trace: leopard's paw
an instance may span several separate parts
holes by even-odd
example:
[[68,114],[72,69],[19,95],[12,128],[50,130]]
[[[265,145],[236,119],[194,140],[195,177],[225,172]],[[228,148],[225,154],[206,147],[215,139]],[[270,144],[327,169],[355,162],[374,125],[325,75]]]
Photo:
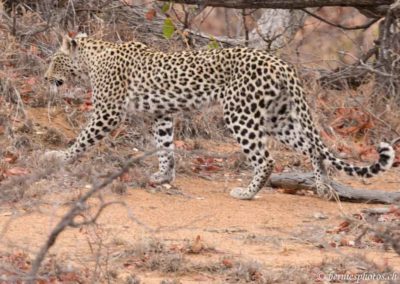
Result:
[[230,193],[231,196],[237,199],[246,200],[250,200],[254,198],[254,194],[250,193],[247,188],[244,188],[239,187],[232,189]]
[[160,172],[158,172],[151,175],[150,180],[151,183],[158,184],[170,183],[171,182],[174,180],[174,174],[170,173],[171,174],[167,174]]

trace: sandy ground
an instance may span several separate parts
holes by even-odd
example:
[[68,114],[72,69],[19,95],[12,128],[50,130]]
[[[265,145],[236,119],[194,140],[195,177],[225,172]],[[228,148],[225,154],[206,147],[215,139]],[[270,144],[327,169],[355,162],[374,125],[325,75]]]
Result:
[[[185,259],[193,264],[221,263],[224,259],[258,262],[269,271],[282,270],[294,267],[310,271],[309,267],[317,267],[328,261],[358,255],[374,262],[379,266],[387,266],[400,270],[400,258],[391,250],[384,251],[381,245],[358,248],[344,245],[335,247],[331,245],[333,237],[329,232],[343,222],[345,216],[349,216],[369,207],[383,207],[380,205],[325,201],[311,194],[299,195],[285,194],[278,190],[264,188],[253,201],[235,200],[228,195],[233,187],[245,185],[249,172],[244,175],[227,171],[208,172],[206,179],[197,174],[179,174],[170,188],[140,188],[128,186],[126,193],[122,195],[106,189],[101,197],[106,201],[123,202],[124,206],[116,204],[106,208],[95,225],[78,228],[70,228],[62,233],[48,256],[62,261],[64,265],[92,271],[98,263],[98,270],[113,271],[114,278],[113,283],[124,283],[126,276],[134,274],[141,278],[142,283],[159,283],[164,279],[178,279],[183,283],[226,283],[223,274],[194,270],[176,273],[145,269],[134,265],[127,258],[129,250],[144,240],[155,239],[166,243],[168,247],[180,251],[197,243],[201,243],[201,249],[195,253],[185,253]],[[50,189],[35,207],[27,207],[26,203],[3,204],[0,208],[0,247],[2,251],[22,251],[33,257],[57,222],[69,207],[70,202],[81,195],[85,188],[72,187],[68,190]],[[400,168],[394,168],[387,173],[372,179],[367,186],[360,181],[342,176],[336,178],[355,187],[374,189],[378,187],[390,191],[398,191],[400,187]],[[210,143],[214,151],[236,151],[238,147],[220,143]],[[92,213],[98,204],[98,199],[89,201]],[[48,114],[37,112],[35,118],[46,120]],[[308,278],[310,283],[317,281],[316,276],[309,272]],[[63,127],[64,122],[56,119],[54,127]],[[74,132],[70,130],[63,132],[73,138]],[[45,184],[46,179],[37,183]],[[354,239],[354,235],[344,236]]]
[[[126,203],[126,208],[115,204],[105,210],[95,226],[85,229],[69,229],[62,234],[50,254],[73,263],[83,263],[94,262],[99,253],[118,254],[122,244],[134,245],[137,240],[150,237],[177,243],[194,240],[198,235],[207,246],[215,248],[215,252],[201,258],[195,255],[191,256],[194,260],[211,261],[227,255],[260,262],[269,268],[282,268],[289,265],[297,267],[318,265],[328,257],[341,257],[345,255],[362,254],[371,259],[382,261],[393,267],[400,268],[400,258],[392,252],[384,252],[380,249],[361,249],[345,247],[333,248],[318,248],[318,241],[323,242],[328,229],[334,227],[342,221],[341,215],[356,213],[361,209],[375,205],[348,203],[338,203],[325,201],[313,196],[303,196],[283,194],[265,189],[253,201],[242,201],[231,198],[228,193],[230,188],[241,183],[236,181],[210,181],[194,178],[178,178],[175,183],[184,195],[173,195],[130,187],[126,195],[121,196],[111,193],[105,194],[104,198],[109,201],[120,201]],[[0,218],[0,223],[3,229],[6,223],[8,227],[2,236],[2,244],[33,252],[43,243],[61,214],[68,208],[64,205],[59,208],[41,205],[41,213],[24,214],[23,210],[14,211],[11,216],[3,209]],[[139,272],[138,274],[144,283],[159,283],[159,280],[168,276],[153,272]],[[217,280],[212,276],[187,275],[179,277],[184,284],[199,281],[212,282]],[[386,181],[394,181],[399,172],[394,171],[384,177]],[[317,212],[324,215],[328,218],[320,221],[314,217]],[[387,186],[395,189],[395,183],[388,183]],[[118,269],[120,274],[124,272],[123,266]],[[20,217],[14,216],[21,213]]]

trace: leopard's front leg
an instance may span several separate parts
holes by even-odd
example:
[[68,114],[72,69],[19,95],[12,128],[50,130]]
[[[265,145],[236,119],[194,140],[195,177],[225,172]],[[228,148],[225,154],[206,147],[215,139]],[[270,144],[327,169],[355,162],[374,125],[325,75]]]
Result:
[[151,182],[159,184],[168,183],[174,180],[175,176],[175,163],[174,154],[173,131],[173,121],[172,117],[168,116],[158,116],[155,120],[153,127],[153,131],[156,143],[156,146],[159,151],[158,153],[159,161],[159,171],[151,176]]
[[114,106],[112,108],[108,108],[106,102],[96,102],[94,106],[94,111],[87,126],[81,131],[73,145],[68,149],[64,151],[52,151],[46,152],[45,159],[54,158],[62,162],[71,162],[88,150],[91,147],[97,143],[118,126],[124,116],[124,108],[113,101]]

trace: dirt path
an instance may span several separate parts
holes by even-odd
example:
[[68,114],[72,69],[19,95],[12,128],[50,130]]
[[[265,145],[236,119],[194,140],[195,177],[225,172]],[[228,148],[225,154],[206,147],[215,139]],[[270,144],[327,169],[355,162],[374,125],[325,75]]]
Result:
[[[127,267],[118,260],[118,253],[144,239],[155,238],[175,245],[190,244],[199,235],[203,247],[212,248],[212,252],[188,255],[192,262],[216,262],[227,256],[249,261],[256,260],[271,269],[281,269],[289,266],[298,267],[317,266],[329,257],[342,258],[347,255],[361,254],[372,260],[376,260],[392,267],[400,267],[400,258],[392,252],[383,252],[379,249],[360,249],[348,247],[331,248],[326,243],[326,231],[342,222],[342,214],[358,213],[362,208],[374,207],[374,205],[328,202],[313,196],[303,196],[283,194],[275,191],[264,190],[252,201],[235,200],[229,196],[229,189],[241,183],[237,181],[210,181],[198,178],[190,178],[180,177],[174,184],[179,190],[152,191],[133,188],[129,189],[126,195],[121,196],[110,192],[105,195],[106,200],[122,201],[126,203],[126,208],[116,205],[106,209],[99,220],[98,225],[83,229],[70,229],[63,233],[50,254],[75,265],[83,265],[94,262],[101,255],[108,255],[110,265],[120,277],[133,270],[131,266]],[[13,246],[33,253],[44,241],[60,215],[67,207],[56,207],[44,205],[40,206],[42,213],[33,213],[18,217],[15,214],[23,214],[22,208],[9,217],[10,213],[5,207],[0,217],[0,223],[3,228],[8,221],[12,220],[2,237],[2,244],[9,247]],[[212,283],[222,281],[219,277],[203,273],[189,273],[177,276],[182,283],[195,283],[200,281]],[[143,283],[160,283],[160,279],[167,278],[175,275],[156,271],[150,272],[138,269],[135,273],[140,276]],[[385,184],[376,179],[374,183],[395,191],[398,186],[398,170],[394,170],[384,176]],[[60,200],[64,197],[55,195],[53,201]],[[327,217],[319,220],[317,214]],[[135,220],[139,220],[143,225],[138,224]]]
[[[191,158],[185,157],[178,162],[178,176],[171,188],[138,188],[130,186],[122,196],[107,188],[102,196],[105,201],[125,202],[125,206],[112,205],[103,212],[96,225],[75,229],[71,228],[63,232],[50,252],[48,259],[60,264],[51,266],[68,272],[77,270],[84,274],[87,282],[107,279],[112,283],[138,283],[125,280],[133,275],[137,275],[143,283],[159,283],[164,279],[179,279],[180,282],[163,282],[168,283],[217,283],[254,281],[260,283],[277,283],[280,278],[275,273],[296,275],[279,282],[286,283],[302,278],[304,283],[317,282],[319,268],[323,270],[337,259],[334,270],[349,273],[358,273],[370,269],[363,264],[347,262],[350,258],[369,261],[384,272],[389,267],[400,270],[400,258],[391,250],[385,251],[379,240],[368,239],[360,246],[353,245],[357,234],[345,230],[334,233],[345,217],[360,213],[363,208],[383,206],[351,203],[340,203],[323,200],[309,193],[302,195],[283,194],[281,190],[263,189],[253,201],[235,200],[228,195],[233,187],[245,185],[250,172],[242,169],[237,172],[225,168],[236,161],[229,160],[220,163],[220,170],[205,172],[193,171]],[[31,185],[26,198],[21,202],[2,204],[0,208],[0,252],[7,253],[23,252],[33,257],[61,216],[86,188],[78,183],[73,171],[65,171]],[[366,184],[341,175],[337,179],[359,188],[376,188],[399,192],[400,185],[400,168],[395,168],[384,174],[372,179]],[[75,136],[74,131],[68,128],[64,118],[57,114],[49,123],[47,112],[30,111],[37,129],[34,139],[43,141],[42,135],[47,127],[62,128],[65,140]],[[239,150],[236,144],[211,142],[207,140],[199,142],[205,150],[217,153],[234,153]],[[277,151],[275,156],[281,169],[296,163],[307,166],[305,162],[291,152]],[[96,166],[104,173],[110,170],[104,164],[104,157],[93,161],[89,155],[76,165],[76,171],[84,171]],[[132,153],[130,147],[109,150],[120,156]],[[262,282],[259,278],[258,270],[263,270],[270,279]],[[97,208],[98,200],[93,198],[90,203],[92,212]],[[146,171],[152,171],[156,164],[155,158]],[[104,147],[99,147],[94,154],[99,155]],[[0,253],[0,262],[5,258]]]

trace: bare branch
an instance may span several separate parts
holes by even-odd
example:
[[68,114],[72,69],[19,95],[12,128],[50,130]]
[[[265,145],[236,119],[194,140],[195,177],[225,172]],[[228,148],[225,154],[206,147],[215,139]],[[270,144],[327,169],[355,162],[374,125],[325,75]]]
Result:
[[379,18],[376,18],[371,20],[367,23],[362,25],[359,25],[351,27],[344,26],[340,24],[336,24],[329,21],[311,12],[306,9],[300,9],[309,15],[329,25],[346,30],[350,30],[367,29],[379,20]]
[[96,223],[97,219],[99,218],[101,214],[104,210],[105,209],[111,205],[117,204],[125,206],[127,205],[123,202],[114,201],[112,202],[102,203],[102,204],[97,210],[94,216],[91,218],[87,220],[80,222],[76,222],[72,220],[70,224],[68,225],[71,227],[77,228],[82,227],[82,226]]
[[[174,3],[186,4],[190,4],[202,6],[210,6],[231,8],[240,9],[248,8],[255,9],[260,8],[283,9],[301,9],[311,7],[338,6],[345,6],[366,8],[369,7],[374,7],[382,5],[389,5],[393,3],[393,0],[173,0]],[[161,0],[159,1],[170,2],[170,0]]]
[[[133,158],[127,161],[123,167],[118,171],[114,173],[104,180],[97,184],[93,184],[91,189],[87,192],[80,198],[74,204],[70,209],[63,217],[55,227],[48,238],[45,244],[41,248],[36,256],[35,260],[33,261],[31,270],[29,274],[29,279],[28,283],[32,283],[32,284],[36,282],[36,277],[42,262],[50,248],[53,246],[56,240],[60,233],[68,227],[78,225],[74,222],[74,218],[83,211],[84,211],[86,207],[85,204],[87,200],[100,190],[111,183],[117,178],[124,174],[131,167],[145,158],[152,155],[158,151],[152,151],[142,155],[138,157]],[[106,207],[102,206],[95,216],[93,220],[96,220],[101,211]],[[103,204],[107,206],[111,204]],[[85,222],[81,223],[84,224]]]

